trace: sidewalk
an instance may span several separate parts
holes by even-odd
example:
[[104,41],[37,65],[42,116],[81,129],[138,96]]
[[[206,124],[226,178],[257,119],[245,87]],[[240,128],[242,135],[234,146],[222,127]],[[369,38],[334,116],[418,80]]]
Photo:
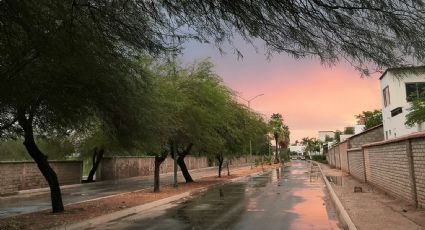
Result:
[[[425,209],[418,209],[401,200],[391,197],[383,192],[367,184],[359,182],[348,174],[337,169],[330,169],[328,165],[320,164],[324,174],[328,177],[335,192],[354,223],[359,230],[380,229],[403,230],[410,230],[425,229]],[[362,192],[354,193],[354,187],[357,186],[362,187]]]

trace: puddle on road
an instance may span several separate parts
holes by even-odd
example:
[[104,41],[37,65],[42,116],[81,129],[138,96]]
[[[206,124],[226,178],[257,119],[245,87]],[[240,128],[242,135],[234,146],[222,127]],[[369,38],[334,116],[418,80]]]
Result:
[[328,182],[335,184],[333,185],[342,186],[343,181],[342,176],[326,176],[326,178],[330,181]]

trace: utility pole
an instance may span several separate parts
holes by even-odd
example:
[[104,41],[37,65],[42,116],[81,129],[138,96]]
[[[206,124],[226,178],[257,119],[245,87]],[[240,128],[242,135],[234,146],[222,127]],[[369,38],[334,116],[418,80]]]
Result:
[[[251,110],[250,102],[255,99],[259,97],[264,95],[264,93],[260,93],[262,94],[259,94],[255,96],[248,100],[240,96],[237,96],[247,102],[249,110]],[[253,168],[252,155],[252,142],[250,138],[249,143],[249,151],[250,157],[251,169]]]

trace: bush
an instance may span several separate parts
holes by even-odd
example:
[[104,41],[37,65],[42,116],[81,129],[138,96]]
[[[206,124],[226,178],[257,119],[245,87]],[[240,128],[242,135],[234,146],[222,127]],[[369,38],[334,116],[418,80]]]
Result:
[[311,160],[326,164],[328,164],[327,159],[326,161],[326,156],[324,155],[314,155],[310,157],[313,159]]

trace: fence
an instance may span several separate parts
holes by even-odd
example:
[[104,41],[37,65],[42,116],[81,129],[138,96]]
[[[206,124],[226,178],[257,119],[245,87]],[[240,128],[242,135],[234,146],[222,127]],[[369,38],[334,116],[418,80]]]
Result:
[[[327,156],[330,165],[337,168],[341,165],[341,169],[348,172],[354,177],[363,182],[366,182],[384,191],[393,196],[404,200],[416,206],[421,207],[425,207],[425,132],[416,133],[406,136],[400,138],[383,141],[383,132],[381,126],[349,138],[346,143],[342,143],[329,150]],[[348,148],[345,151],[345,144]],[[340,160],[339,165],[336,160]],[[345,169],[347,165],[348,170]]]
[[[36,188],[49,187],[45,179],[42,175],[35,162],[27,161],[18,161],[16,162],[0,162],[0,195],[14,194],[21,190],[34,189]],[[49,161],[50,165],[56,173],[59,181],[60,185],[75,184],[81,183],[82,173],[82,161]]]

